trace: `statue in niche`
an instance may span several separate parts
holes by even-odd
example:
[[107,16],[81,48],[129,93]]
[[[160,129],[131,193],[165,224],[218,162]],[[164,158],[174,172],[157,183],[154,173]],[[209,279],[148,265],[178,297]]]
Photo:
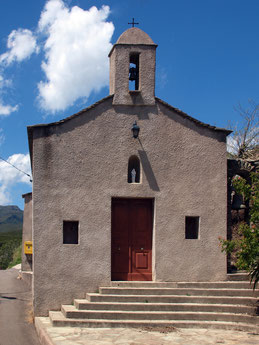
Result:
[[140,183],[140,162],[138,157],[136,156],[132,156],[129,158],[128,165],[128,172],[127,179],[128,183]]
[[131,172],[131,182],[134,183],[136,182],[136,170],[133,168]]

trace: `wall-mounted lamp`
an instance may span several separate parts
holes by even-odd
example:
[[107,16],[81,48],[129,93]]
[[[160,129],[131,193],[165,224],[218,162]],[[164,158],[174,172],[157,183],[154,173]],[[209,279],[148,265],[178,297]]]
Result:
[[135,121],[131,129],[133,134],[134,139],[135,138],[138,138],[139,133],[140,129],[140,128],[137,124],[137,122]]

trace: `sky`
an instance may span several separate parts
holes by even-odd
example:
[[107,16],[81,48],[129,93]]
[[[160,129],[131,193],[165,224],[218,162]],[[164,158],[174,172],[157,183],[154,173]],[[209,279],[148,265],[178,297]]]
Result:
[[[81,110],[109,94],[109,65],[108,54],[112,46],[123,32],[129,28],[133,17],[139,23],[138,27],[143,30],[158,44],[156,66],[156,96],[203,122],[220,127],[227,127],[229,122],[240,123],[240,119],[234,108],[239,103],[246,107],[250,98],[258,103],[259,81],[259,47],[258,43],[259,27],[259,0],[253,0],[124,0],[98,1],[76,0],[0,0],[0,157],[30,175],[30,162],[27,135],[27,126],[60,120]],[[29,177],[0,159],[0,205],[17,205],[23,210],[23,200],[21,195],[32,191],[32,184]]]

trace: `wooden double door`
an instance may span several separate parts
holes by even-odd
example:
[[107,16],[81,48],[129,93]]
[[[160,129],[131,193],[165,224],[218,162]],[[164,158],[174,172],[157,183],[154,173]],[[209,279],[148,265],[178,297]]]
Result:
[[153,213],[153,203],[152,199],[132,199],[114,198],[112,201],[112,212],[111,251],[111,276],[112,280],[141,281],[152,281],[152,235]]

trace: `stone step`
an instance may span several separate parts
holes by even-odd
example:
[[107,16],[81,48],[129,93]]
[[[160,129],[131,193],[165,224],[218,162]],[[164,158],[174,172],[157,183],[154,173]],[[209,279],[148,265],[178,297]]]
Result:
[[166,311],[161,312],[159,311],[125,311],[103,310],[99,311],[87,310],[89,311],[75,309],[77,307],[70,305],[63,305],[61,310],[63,314],[66,318],[79,319],[92,319],[119,320],[153,320],[151,321],[160,320],[191,320],[214,321],[225,321],[249,323],[258,324],[259,317],[243,314],[222,313],[210,312],[198,312],[182,311],[178,312]]
[[174,320],[170,321],[166,320],[158,320],[154,321],[148,320],[110,320],[104,319],[100,320],[94,319],[79,319],[67,318],[60,312],[52,312],[48,313],[53,326],[66,327],[66,326],[73,327],[94,327],[98,328],[127,327],[133,327],[137,328],[144,327],[165,327],[188,328],[209,328],[231,330],[238,330],[257,333],[259,332],[259,328],[257,325],[240,322],[214,321],[187,320]]
[[224,304],[241,305],[256,306],[257,299],[252,297],[230,296],[201,296],[179,295],[135,295],[109,294],[87,293],[86,297],[89,302],[111,302],[130,303],[134,302],[143,303],[194,303],[219,304]]
[[103,294],[130,295],[176,295],[199,296],[232,296],[253,297],[257,297],[259,294],[258,290],[253,291],[252,289],[214,289],[192,288],[139,288],[131,287],[133,288],[125,287],[100,287],[99,290],[100,294],[105,295]]
[[75,307],[79,310],[102,310],[125,311],[185,311],[208,312],[213,312],[232,313],[254,315],[255,313],[255,308],[251,306],[240,305],[222,304],[209,304],[187,303],[179,304],[181,303],[118,303],[120,302],[114,303],[104,302],[100,303],[96,302],[90,302],[84,299],[75,299],[74,302]]
[[237,273],[233,273],[227,274],[227,279],[230,281],[249,281],[250,279],[250,278],[247,272],[239,272]]
[[50,320],[54,326],[99,327],[170,327],[185,328],[189,327],[204,328],[230,329],[259,332],[259,318],[256,314],[256,308],[258,300],[259,290],[253,291],[248,281],[203,282],[111,282],[111,286],[98,288],[100,293],[86,293],[86,300],[76,299],[73,305],[63,305],[60,312],[49,312]]
[[141,288],[203,288],[207,289],[209,288],[216,289],[221,288],[226,289],[252,289],[252,286],[249,281],[233,281],[211,282],[147,282],[149,281],[143,282],[136,282],[116,281],[111,282],[111,287],[118,287]]

